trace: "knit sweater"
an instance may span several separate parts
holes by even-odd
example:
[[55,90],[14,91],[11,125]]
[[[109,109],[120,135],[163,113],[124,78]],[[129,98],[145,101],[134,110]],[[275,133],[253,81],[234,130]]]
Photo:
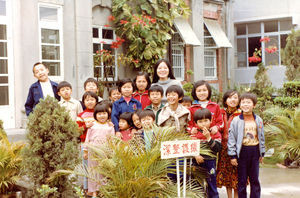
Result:
[[180,81],[175,79],[169,79],[165,81],[158,81],[157,83],[153,83],[152,86],[154,85],[158,85],[162,87],[164,91],[163,97],[161,102],[164,104],[167,102],[166,93],[167,88],[172,85],[177,85],[181,87],[182,89],[182,85]]

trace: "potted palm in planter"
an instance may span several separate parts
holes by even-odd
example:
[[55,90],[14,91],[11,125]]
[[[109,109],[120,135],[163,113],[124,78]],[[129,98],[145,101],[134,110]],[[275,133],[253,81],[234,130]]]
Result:
[[20,176],[21,172],[21,161],[22,163],[21,153],[20,153],[25,144],[20,142],[12,143],[9,142],[6,134],[2,127],[2,123],[0,123],[1,124],[0,129],[0,197],[19,197],[21,196],[16,196],[21,194],[21,192],[17,192],[18,190],[16,184]]

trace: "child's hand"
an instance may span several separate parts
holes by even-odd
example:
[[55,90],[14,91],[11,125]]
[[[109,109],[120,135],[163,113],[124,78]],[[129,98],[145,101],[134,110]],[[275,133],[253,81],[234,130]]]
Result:
[[94,122],[92,121],[88,121],[90,122],[86,122],[86,127],[89,128],[93,126],[94,124]]
[[86,150],[84,150],[83,158],[86,160],[88,160],[88,151]]
[[121,132],[116,132],[116,136],[121,139],[122,137],[122,136]]
[[260,157],[259,160],[260,163],[263,164],[263,161],[264,157]]
[[195,158],[198,164],[203,163],[204,162],[204,158],[200,155],[199,156],[195,156]]
[[203,130],[203,134],[206,138],[208,140],[211,138],[210,133],[210,131],[206,128],[204,126]]
[[217,133],[218,131],[218,127],[216,126],[214,126],[210,128],[211,130],[211,132],[213,135]]
[[114,125],[110,120],[108,123],[109,126],[114,127]]
[[198,132],[197,128],[193,127],[191,131],[191,134],[194,135],[198,133]]
[[231,164],[234,166],[238,166],[237,159],[231,159]]

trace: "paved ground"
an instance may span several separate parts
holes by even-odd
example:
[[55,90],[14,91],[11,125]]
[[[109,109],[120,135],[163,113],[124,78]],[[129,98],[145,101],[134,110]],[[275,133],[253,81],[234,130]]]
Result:
[[[269,168],[264,168],[266,167],[260,169],[260,178],[262,190],[262,198],[300,198],[300,169],[291,169]],[[10,141],[14,141],[25,140],[25,129],[11,129],[6,131]],[[223,189],[218,189],[220,198],[225,198],[227,197],[225,188],[221,188]],[[250,190],[250,186],[248,186],[248,197]]]
[[[264,198],[299,198],[300,196],[300,169],[291,169],[269,168],[261,168],[260,171],[261,192],[261,197]],[[221,189],[217,189],[219,190],[220,198],[226,198],[227,196],[225,187]],[[247,192],[249,197],[250,187],[251,186],[248,186]]]

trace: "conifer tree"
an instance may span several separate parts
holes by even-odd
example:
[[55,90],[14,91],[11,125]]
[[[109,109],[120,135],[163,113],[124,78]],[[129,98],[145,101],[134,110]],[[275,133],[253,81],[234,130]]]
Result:
[[65,108],[61,107],[55,99],[51,97],[48,97],[44,100],[40,100],[40,103],[35,107],[34,112],[30,114],[27,126],[27,132],[28,130],[27,138],[28,146],[25,148],[23,153],[24,157],[24,164],[26,169],[26,173],[34,184],[34,191],[35,197],[39,197],[39,193],[35,190],[41,187],[42,184],[47,184],[51,187],[57,187],[57,193],[51,197],[70,197],[73,192],[71,182],[66,176],[60,177],[50,183],[47,183],[47,179],[49,178],[50,174],[57,170],[64,169],[73,169],[79,162],[79,152],[78,141],[79,134],[77,125],[70,117]]
[[283,63],[286,67],[286,76],[289,81],[298,80],[300,80],[300,57],[299,59],[300,53],[300,30],[297,31],[293,30],[292,31],[291,35],[290,33],[287,39],[287,43],[281,55]]

